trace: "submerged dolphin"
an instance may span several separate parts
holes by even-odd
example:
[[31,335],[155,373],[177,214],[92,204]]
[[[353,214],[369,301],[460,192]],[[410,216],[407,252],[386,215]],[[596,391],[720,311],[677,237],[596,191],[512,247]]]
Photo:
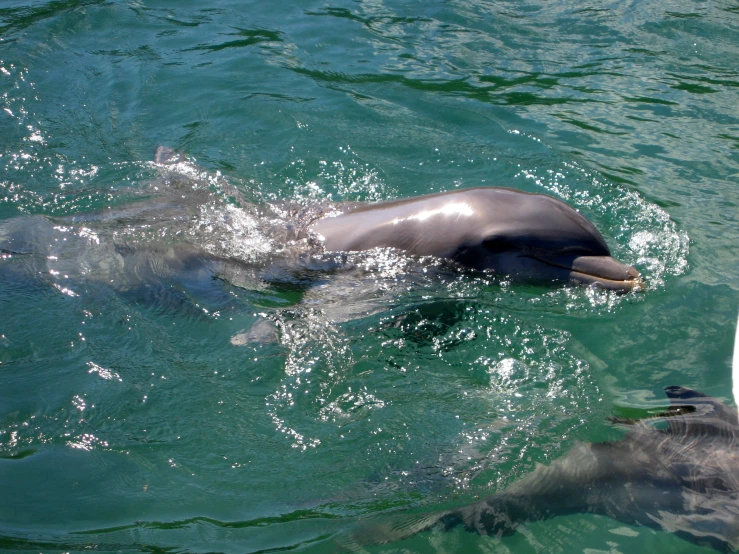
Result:
[[549,466],[538,466],[531,474],[504,490],[482,501],[453,510],[418,516],[399,516],[388,525],[366,526],[354,539],[360,542],[384,543],[399,540],[431,528],[450,529],[460,525],[478,534],[500,536],[512,534],[520,523],[576,513],[591,513],[605,515],[629,524],[639,524],[672,532],[692,542],[712,547],[720,551],[731,551],[739,548],[739,424],[736,410],[706,395],[683,387],[672,386],[665,389],[672,406],[657,418],[666,420],[667,427],[661,430],[644,421],[637,422],[623,440],[600,443],[579,443]]
[[585,217],[563,202],[552,197],[504,188],[485,187],[461,190],[369,205],[351,206],[338,216],[320,218],[308,228],[322,237],[325,251],[360,251],[380,247],[392,247],[412,254],[449,259],[465,267],[478,270],[489,270],[519,279],[545,281],[572,281],[611,290],[626,291],[642,287],[643,283],[635,268],[620,263],[611,257],[609,249],[600,233]]

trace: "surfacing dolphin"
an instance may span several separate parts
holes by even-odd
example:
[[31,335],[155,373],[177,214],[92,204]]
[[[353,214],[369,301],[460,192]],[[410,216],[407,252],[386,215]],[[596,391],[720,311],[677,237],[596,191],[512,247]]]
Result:
[[503,491],[476,503],[452,510],[417,516],[399,515],[385,523],[367,524],[356,533],[354,539],[358,543],[385,543],[399,540],[432,528],[448,530],[458,526],[482,535],[503,536],[513,534],[519,524],[575,513],[591,513],[605,515],[628,524],[639,524],[672,532],[691,542],[729,552],[739,549],[739,424],[736,410],[699,392],[678,386],[669,386],[665,390],[672,406],[656,419],[666,421],[667,427],[661,430],[645,420],[634,423],[626,437],[617,441],[598,443],[579,443],[549,466],[539,466],[530,474]]
[[572,281],[605,289],[625,292],[643,287],[643,282],[636,270],[615,260],[602,236],[590,221],[565,203],[547,195],[527,193],[507,188],[484,187],[467,189],[368,205],[353,205],[337,216],[322,217],[308,228],[322,237],[325,251],[361,251],[381,247],[395,248],[414,255],[444,258],[471,269],[492,271],[526,281]]
[[[614,260],[602,236],[586,218],[563,202],[548,196],[501,188],[474,188],[374,204],[320,202],[305,206],[294,202],[250,202],[221,179],[216,186],[209,175],[173,149],[159,146],[153,158],[162,175],[145,188],[133,192],[133,202],[91,214],[81,213],[62,218],[28,217],[0,222],[0,253],[37,254],[35,274],[51,276],[63,288],[68,288],[77,275],[81,281],[97,280],[130,291],[140,283],[158,285],[184,276],[188,282],[207,281],[214,275],[227,282],[256,288],[275,282],[297,283],[308,288],[328,272],[351,268],[336,253],[391,248],[419,257],[430,256],[449,261],[449,265],[504,274],[518,280],[546,283],[570,281],[621,292],[642,288],[643,282],[635,269]],[[235,204],[224,200],[224,194],[236,198]]]
[[[322,206],[293,211],[299,217],[287,224],[294,230],[293,239],[302,240],[317,236],[325,253],[365,251],[376,248],[394,248],[416,256],[430,256],[449,260],[463,267],[508,275],[518,280],[546,282],[567,281],[623,292],[643,288],[644,282],[636,270],[615,260],[602,236],[591,222],[564,202],[546,195],[528,193],[507,188],[485,187],[447,192],[373,204],[349,203]],[[154,160],[164,166],[181,162],[182,155],[166,147],[158,147]]]

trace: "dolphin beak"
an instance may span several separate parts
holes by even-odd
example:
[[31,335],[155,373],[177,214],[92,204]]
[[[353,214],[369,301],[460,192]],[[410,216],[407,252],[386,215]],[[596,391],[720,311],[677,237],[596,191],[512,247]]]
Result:
[[640,291],[646,289],[646,283],[635,268],[621,263],[609,256],[579,256],[572,261],[571,278],[578,282],[609,290],[628,292],[633,290]]
[[537,257],[540,261],[552,266],[568,270],[570,280],[582,284],[619,292],[639,291],[646,289],[646,283],[635,268],[621,263],[609,256],[571,255],[567,256]]

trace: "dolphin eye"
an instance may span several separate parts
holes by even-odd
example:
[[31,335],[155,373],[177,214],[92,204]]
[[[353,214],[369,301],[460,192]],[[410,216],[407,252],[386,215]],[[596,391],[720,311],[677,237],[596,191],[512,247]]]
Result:
[[591,252],[588,249],[576,246],[567,247],[556,250],[557,254],[583,254]]
[[494,238],[487,239],[483,241],[483,246],[485,250],[492,254],[499,254],[505,252],[520,250],[521,248],[513,242],[507,239],[499,237],[492,237]]
[[556,254],[561,255],[594,255],[595,253],[592,249],[581,246],[571,246],[556,250]]

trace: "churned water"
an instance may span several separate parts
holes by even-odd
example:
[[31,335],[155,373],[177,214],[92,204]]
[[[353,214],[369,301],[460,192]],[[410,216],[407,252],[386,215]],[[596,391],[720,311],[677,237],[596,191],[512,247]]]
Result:
[[[576,442],[616,439],[624,433],[608,422],[612,415],[643,416],[665,405],[663,386],[680,384],[731,400],[731,357],[739,294],[739,111],[739,8],[731,1],[538,2],[345,0],[315,2],[2,0],[0,12],[0,236],[25,236],[28,247],[0,255],[0,548],[39,551],[337,551],[343,534],[361,519],[398,510],[458,506],[496,492],[566,452]],[[638,268],[649,284],[644,292],[620,296],[573,287],[553,288],[512,283],[502,276],[455,273],[385,251],[354,257],[349,274],[328,266],[263,274],[263,262],[283,253],[278,234],[248,208],[254,202],[283,199],[307,205],[338,201],[375,201],[486,184],[552,194],[581,211],[601,230],[615,257]],[[696,552],[700,548],[668,533],[581,513],[527,525],[510,538],[488,538],[457,531],[423,533],[399,543],[366,548],[373,552]],[[179,163],[165,171],[151,160],[159,144],[184,153]],[[190,264],[187,240],[221,258],[215,265]]]

